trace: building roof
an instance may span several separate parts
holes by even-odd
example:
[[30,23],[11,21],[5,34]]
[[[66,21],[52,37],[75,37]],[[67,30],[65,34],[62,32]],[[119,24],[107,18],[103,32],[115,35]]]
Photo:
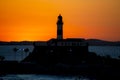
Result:
[[60,42],[58,41],[69,42],[69,41],[72,42],[82,42],[86,40],[82,38],[73,38],[61,39],[55,39],[53,38],[48,41],[49,42]]

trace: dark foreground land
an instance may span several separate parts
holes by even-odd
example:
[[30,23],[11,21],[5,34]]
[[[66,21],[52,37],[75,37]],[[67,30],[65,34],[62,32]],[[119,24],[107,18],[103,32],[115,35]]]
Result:
[[119,80],[120,78],[120,65],[117,64],[113,65],[92,64],[86,64],[72,65],[68,65],[59,63],[54,65],[42,65],[34,63],[27,63],[21,62],[23,63],[13,62],[0,62],[0,74],[42,74],[57,75],[80,75],[89,77],[93,78],[92,77],[96,79],[106,79],[104,78],[109,79],[117,79]]
[[52,55],[43,54],[42,57],[40,53],[39,55],[39,52],[35,54],[34,53],[34,52],[21,62],[13,61],[1,61],[0,64],[0,73],[1,75],[6,74],[40,74],[57,75],[66,75],[64,76],[70,75],[75,76],[73,75],[84,76],[90,78],[96,79],[99,80],[104,80],[102,79],[111,80],[116,80],[114,79],[120,80],[120,59],[114,59],[109,56],[104,57],[96,55],[95,53],[91,52],[89,52],[85,54],[78,54],[80,55],[74,54],[69,55],[71,54],[66,55],[64,52],[63,55],[59,54],[61,55],[56,54]]

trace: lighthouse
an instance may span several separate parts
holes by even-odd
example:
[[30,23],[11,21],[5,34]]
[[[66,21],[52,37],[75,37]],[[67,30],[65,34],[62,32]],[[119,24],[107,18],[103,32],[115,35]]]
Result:
[[62,16],[60,15],[58,16],[57,27],[57,39],[59,40],[63,39],[63,25]]

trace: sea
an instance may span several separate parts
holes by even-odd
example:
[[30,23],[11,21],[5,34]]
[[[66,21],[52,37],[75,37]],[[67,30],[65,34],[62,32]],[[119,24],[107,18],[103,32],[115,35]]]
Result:
[[[34,46],[30,45],[0,45],[0,56],[4,56],[6,58],[3,60],[10,60],[14,61],[12,60],[21,61],[22,60],[29,55],[30,52],[31,54],[32,50],[33,52]],[[113,58],[120,58],[117,56],[120,56],[120,46],[89,46],[89,48],[88,46],[89,52],[94,52],[98,55],[103,56],[107,56],[108,55]],[[29,49],[28,52],[23,51],[28,48]],[[19,49],[15,52],[14,49],[15,48]]]
[[16,74],[18,75],[14,74],[9,74],[11,75],[4,75],[0,76],[0,80],[97,80],[93,78],[89,78],[84,76],[61,76],[49,75],[45,75],[31,74]]
[[[92,79],[82,76],[59,76],[47,75],[31,74],[9,74],[7,75],[0,75],[0,80],[97,80],[93,78]],[[0,56],[4,56],[5,58],[4,60],[14,61],[12,60],[20,61],[27,57],[29,54],[29,53],[33,51],[34,47],[35,46],[29,45],[0,45]],[[89,52],[94,52],[98,55],[102,56],[106,56],[109,55],[110,57],[119,59],[118,55],[119,57],[120,55],[120,46],[89,46]],[[24,50],[28,48],[29,49],[26,53]],[[16,51],[14,51],[14,47],[15,48],[19,49]]]

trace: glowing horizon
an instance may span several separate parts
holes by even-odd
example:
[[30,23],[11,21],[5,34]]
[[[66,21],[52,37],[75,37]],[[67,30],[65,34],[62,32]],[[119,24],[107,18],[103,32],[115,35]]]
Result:
[[56,38],[56,32],[57,24],[56,26],[57,16],[60,14],[60,12],[63,17],[63,21],[64,23],[63,27],[64,31],[63,30],[64,38],[83,38],[87,39],[91,38],[104,40],[111,41],[120,41],[119,33],[120,27],[120,9],[119,11],[120,4],[119,6],[120,1],[116,0],[96,0],[98,1],[90,0],[64,0],[38,0],[0,0],[0,41],[44,41],[48,40],[52,38]]

